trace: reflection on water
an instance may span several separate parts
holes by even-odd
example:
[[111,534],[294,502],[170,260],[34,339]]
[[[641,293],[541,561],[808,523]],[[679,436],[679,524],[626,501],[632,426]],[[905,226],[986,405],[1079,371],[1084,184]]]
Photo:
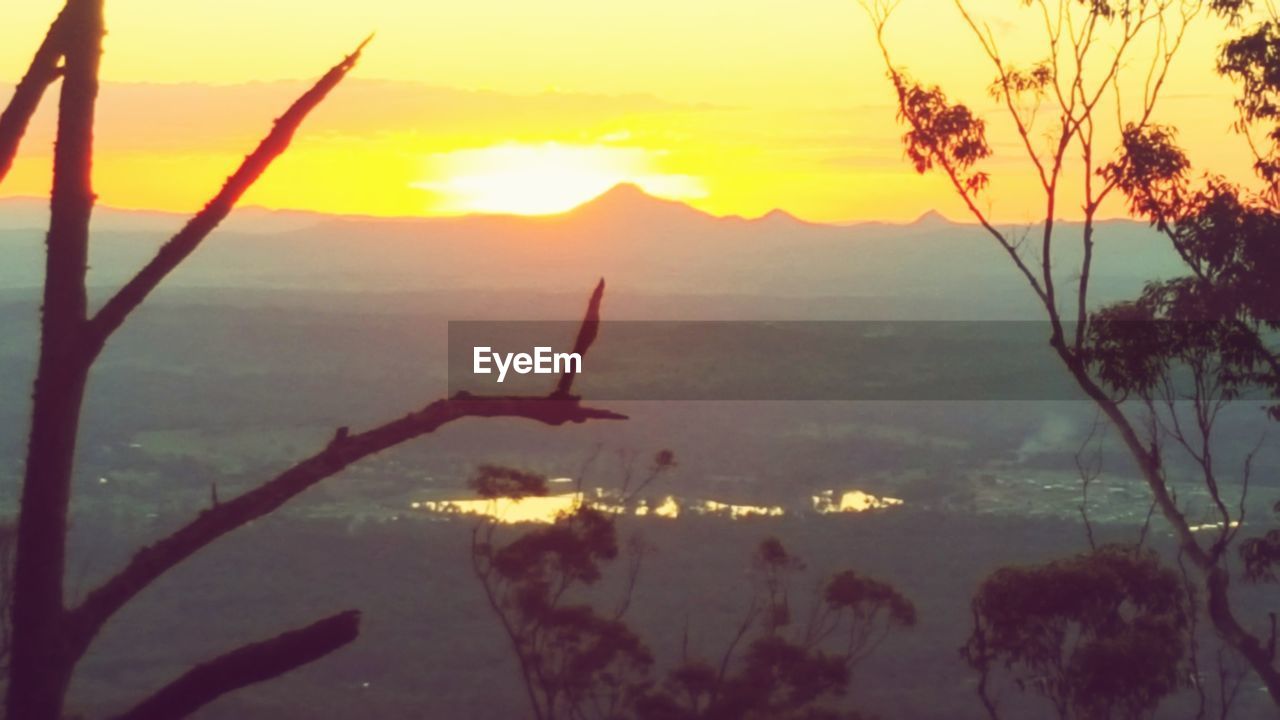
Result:
[[837,500],[834,490],[828,490],[812,497],[814,511],[823,514],[846,512],[862,512],[904,505],[903,499],[876,496],[859,490],[855,490],[843,492]]
[[[504,498],[431,501],[414,501],[410,508],[439,514],[485,516],[507,524],[536,522],[551,523],[560,515],[573,511],[584,502],[584,493],[567,494],[517,499]],[[683,513],[702,515],[725,515],[734,519],[755,516],[781,516],[786,513],[781,506],[738,505],[708,500],[695,501],[678,500],[671,495],[659,501],[641,501],[629,510],[635,515],[677,518]],[[618,514],[626,513],[629,509],[611,501],[598,490],[589,503],[597,509]]]
[[503,523],[553,522],[558,515],[570,512],[583,502],[583,493],[567,494],[517,499],[503,498],[412,502],[410,508],[441,514],[487,516]]
[[779,506],[765,506],[737,505],[706,500],[692,507],[694,511],[703,514],[727,514],[730,518],[737,519],[755,516],[781,516],[785,514],[783,508]]
[[[1215,523],[1193,525],[1188,528],[1191,532],[1199,532],[1211,530],[1221,530],[1225,525],[1221,522],[1217,522]],[[1237,520],[1232,520],[1229,524],[1229,529],[1235,529],[1239,527],[1241,523]]]
[[[560,515],[571,512],[586,502],[596,508],[607,512],[674,519],[684,514],[722,516],[734,519],[784,516],[789,512],[780,505],[765,506],[727,503],[713,500],[685,499],[667,496],[659,500],[641,500],[628,507],[617,502],[601,489],[597,488],[590,495],[580,492],[516,499],[507,498],[416,501],[409,504],[412,509],[438,514],[488,517],[505,524],[526,523],[551,523]],[[833,489],[812,497],[814,511],[820,514],[879,510],[904,505],[901,499],[877,496],[858,490],[847,491],[837,496]],[[556,482],[573,482],[565,479]]]
[[677,518],[680,513],[680,507],[675,498],[671,496],[667,496],[661,503],[656,504],[652,504],[647,501],[643,503],[636,509],[635,514],[639,516],[646,516],[651,514],[655,516],[669,518]]

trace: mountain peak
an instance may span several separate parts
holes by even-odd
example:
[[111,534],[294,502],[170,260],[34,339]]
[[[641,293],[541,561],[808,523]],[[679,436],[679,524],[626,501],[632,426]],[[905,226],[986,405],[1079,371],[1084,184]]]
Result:
[[760,222],[772,225],[811,225],[812,223],[801,219],[789,212],[780,208],[775,208],[756,219],[756,222]]
[[955,224],[949,219],[936,210],[931,209],[918,217],[918,218],[909,224],[913,227],[942,227]]
[[703,215],[703,213],[681,202],[653,196],[634,183],[625,182],[615,185],[605,192],[569,211],[570,216],[588,216],[612,219],[644,217],[663,215]]
[[633,210],[658,205],[677,204],[651,195],[638,185],[630,182],[623,182],[615,185],[599,195],[579,206],[576,210],[581,210],[589,208],[602,208],[612,212]]
[[631,202],[638,201],[651,201],[659,199],[647,193],[641,186],[631,182],[621,182],[613,186],[590,202],[609,201],[627,201]]

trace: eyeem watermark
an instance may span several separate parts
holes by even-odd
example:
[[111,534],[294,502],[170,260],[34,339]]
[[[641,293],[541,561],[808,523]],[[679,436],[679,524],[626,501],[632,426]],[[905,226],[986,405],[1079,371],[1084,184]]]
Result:
[[[448,393],[544,395],[556,385],[544,375],[569,372],[575,376],[573,392],[594,401],[831,401],[1059,401],[1087,400],[1048,346],[1054,329],[1043,321],[601,321],[597,339],[586,353],[569,344],[581,328],[580,320],[561,321],[453,321],[449,322]],[[1263,389],[1241,389],[1240,401],[1269,397]],[[1173,390],[1180,395],[1195,391],[1184,386],[1191,377],[1179,374]],[[582,355],[553,352],[552,347],[575,349]]]
[[504,353],[494,352],[490,346],[476,346],[473,350],[472,373],[477,374],[492,374],[496,367],[498,384],[503,382],[509,370],[521,375],[530,374],[547,374],[582,373],[582,357],[580,353],[555,353],[550,346],[540,346],[533,348],[533,353]]

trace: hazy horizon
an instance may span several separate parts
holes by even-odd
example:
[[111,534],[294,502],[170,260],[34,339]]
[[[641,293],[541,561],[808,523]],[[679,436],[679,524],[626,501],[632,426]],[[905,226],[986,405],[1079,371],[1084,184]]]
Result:
[[[800,216],[783,207],[774,207],[757,214],[719,213],[703,210],[691,203],[648,192],[640,185],[627,181],[621,181],[567,209],[536,213],[525,213],[486,211],[463,211],[445,214],[422,213],[416,214],[386,214],[331,211],[301,207],[271,206],[249,203],[238,205],[233,213],[257,212],[374,220],[452,220],[468,218],[526,218],[534,220],[571,215],[597,203],[603,198],[618,193],[642,196],[649,200],[679,205],[714,219],[758,222],[781,216],[809,225],[835,227],[847,227],[876,224],[906,226],[935,221],[947,224],[976,226],[981,224],[969,215],[960,212],[952,216],[936,208],[929,208],[910,218],[851,218],[831,220],[812,219]],[[102,211],[166,216],[180,219],[187,217],[198,208],[187,210],[118,205],[99,202],[94,207]],[[27,209],[27,205],[48,206],[48,197],[36,195],[0,195],[0,213],[7,209]],[[1096,217],[1099,222],[1129,222],[1146,225],[1146,220],[1121,213]],[[1063,215],[1058,221],[1068,223],[1077,222],[1072,218]],[[1019,225],[1024,223],[1008,221],[999,225]]]

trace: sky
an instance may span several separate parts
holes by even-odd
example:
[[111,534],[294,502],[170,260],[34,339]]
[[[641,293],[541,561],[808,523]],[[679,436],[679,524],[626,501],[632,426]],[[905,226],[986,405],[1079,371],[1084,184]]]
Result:
[[[187,211],[201,206],[300,91],[370,32],[377,34],[356,69],[304,124],[293,145],[244,199],[244,204],[370,215],[450,215],[476,212],[549,213],[566,210],[622,181],[719,215],[759,216],[777,207],[813,221],[908,220],[932,209],[959,219],[966,213],[940,177],[918,177],[903,158],[888,81],[869,21],[856,0],[539,0],[477,0],[443,3],[403,0],[321,3],[310,0],[222,0],[216,3],[163,0],[108,1],[94,179],[101,203],[118,207]],[[988,119],[996,155],[987,165],[995,180],[987,201],[995,218],[1018,223],[1044,216],[1028,167],[987,89],[993,69],[950,0],[903,0],[888,29],[895,62],[967,102]],[[1225,33],[1217,21],[1205,19],[1189,36],[1156,119],[1177,125],[1194,161],[1232,176],[1247,166],[1247,149],[1230,134],[1232,87],[1212,73],[1214,54]],[[52,0],[6,3],[0,34],[0,98],[20,78],[60,3]],[[1040,17],[1014,0],[971,0],[970,6],[1014,61],[1025,64],[1042,56]],[[56,93],[49,93],[0,196],[47,195]],[[1078,214],[1069,196],[1058,215]],[[1137,61],[1125,71],[1135,78],[1146,69]]]

